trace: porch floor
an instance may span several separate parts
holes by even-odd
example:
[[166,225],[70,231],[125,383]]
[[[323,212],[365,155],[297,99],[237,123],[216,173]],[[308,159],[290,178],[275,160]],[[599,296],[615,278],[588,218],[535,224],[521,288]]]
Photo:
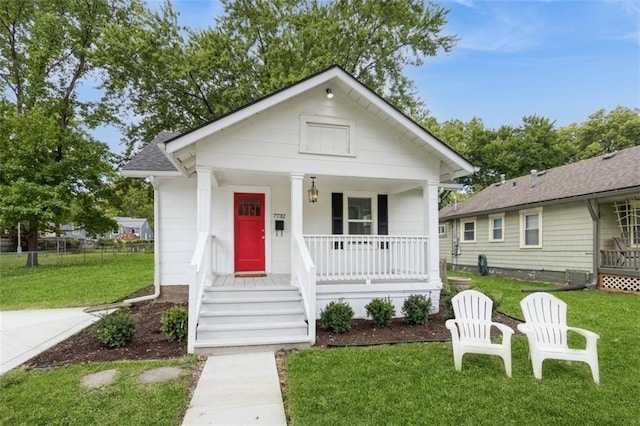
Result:
[[263,277],[237,277],[234,275],[222,275],[216,276],[212,284],[213,287],[223,287],[246,288],[259,288],[282,287],[286,287],[291,285],[290,283],[291,279],[289,274],[268,274]]

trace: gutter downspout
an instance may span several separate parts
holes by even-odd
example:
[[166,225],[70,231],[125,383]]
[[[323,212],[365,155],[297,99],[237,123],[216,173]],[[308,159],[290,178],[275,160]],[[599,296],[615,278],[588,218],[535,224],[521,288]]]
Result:
[[160,296],[160,289],[159,258],[158,258],[160,242],[159,233],[160,228],[159,223],[159,208],[160,200],[158,186],[154,176],[150,176],[150,181],[154,189],[154,217],[155,221],[154,223],[155,227],[154,240],[154,284],[155,290],[153,294],[131,299],[127,299],[121,303],[125,304],[129,304],[156,299]]
[[592,248],[593,252],[592,256],[593,264],[592,263],[593,273],[592,282],[587,286],[590,287],[597,288],[598,282],[598,271],[600,259],[600,251],[599,247],[600,235],[599,218],[600,214],[599,209],[599,205],[595,199],[587,199],[586,205],[592,219]]

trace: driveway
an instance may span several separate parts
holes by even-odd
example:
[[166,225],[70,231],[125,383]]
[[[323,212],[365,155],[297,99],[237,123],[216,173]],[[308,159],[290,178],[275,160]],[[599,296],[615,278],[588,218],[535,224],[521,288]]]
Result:
[[85,313],[83,308],[69,308],[65,309],[5,311],[0,312],[0,375],[22,364],[31,358],[71,336],[100,319],[98,315]]

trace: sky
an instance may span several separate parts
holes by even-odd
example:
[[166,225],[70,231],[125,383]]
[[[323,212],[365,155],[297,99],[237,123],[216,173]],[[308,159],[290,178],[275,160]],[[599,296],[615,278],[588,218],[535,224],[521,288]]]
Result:
[[[456,34],[459,40],[450,53],[427,58],[420,67],[407,67],[404,72],[415,82],[418,93],[432,116],[440,122],[453,119],[468,121],[474,117],[481,118],[486,128],[497,128],[503,125],[520,126],[523,117],[536,114],[554,121],[557,127],[583,123],[599,109],[610,111],[618,106],[640,108],[640,0],[441,0],[437,2],[450,11],[444,34]],[[194,28],[205,28],[214,24],[214,18],[224,11],[218,0],[172,0],[174,9],[180,13],[179,23]],[[113,151],[120,152],[119,136],[114,130],[100,129],[94,136],[109,143]],[[160,8],[161,2],[157,0],[147,0],[150,8]]]

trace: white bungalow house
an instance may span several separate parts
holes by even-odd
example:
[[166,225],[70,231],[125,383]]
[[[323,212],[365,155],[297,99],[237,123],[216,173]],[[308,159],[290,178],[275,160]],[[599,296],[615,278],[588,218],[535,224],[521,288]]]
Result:
[[216,348],[256,345],[312,345],[315,341],[315,321],[328,302],[342,298],[351,304],[359,317],[365,317],[364,305],[375,297],[392,297],[399,313],[403,299],[414,292],[428,295],[437,311],[440,289],[438,233],[438,193],[442,183],[474,172],[472,164],[339,67],[333,66],[246,106],[182,134],[161,133],[122,169],[123,176],[150,178],[155,190],[155,222],[156,284],[161,286],[189,284],[189,352],[206,352]]
[[528,175],[498,182],[482,190],[466,201],[444,207],[440,212],[440,252],[459,270],[479,272],[478,262],[480,254],[485,256],[489,273],[531,280],[575,284],[593,284],[605,289],[640,292],[640,145],[616,152],[543,171],[533,171]]

